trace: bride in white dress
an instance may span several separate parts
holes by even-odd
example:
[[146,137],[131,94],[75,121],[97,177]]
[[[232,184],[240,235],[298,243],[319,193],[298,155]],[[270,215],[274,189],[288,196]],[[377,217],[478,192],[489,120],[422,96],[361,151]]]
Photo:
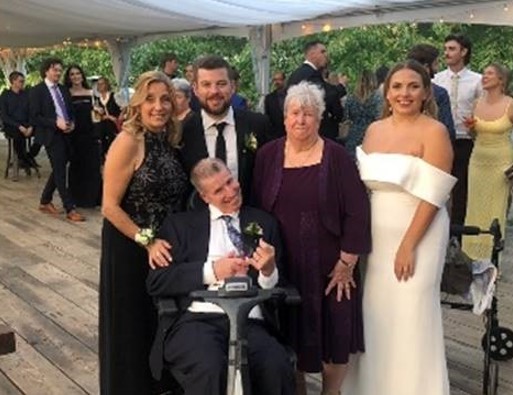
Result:
[[450,395],[445,356],[439,290],[449,232],[449,219],[445,205],[456,179],[450,175],[453,154],[448,134],[444,126],[428,114],[432,106],[430,79],[424,68],[418,63],[410,61],[394,66],[385,82],[384,89],[388,114],[381,120],[374,123],[368,129],[363,146],[358,148],[357,155],[361,178],[369,189],[371,198],[372,238],[372,252],[369,256],[364,288],[363,309],[365,352],[352,359],[342,391],[343,395]]

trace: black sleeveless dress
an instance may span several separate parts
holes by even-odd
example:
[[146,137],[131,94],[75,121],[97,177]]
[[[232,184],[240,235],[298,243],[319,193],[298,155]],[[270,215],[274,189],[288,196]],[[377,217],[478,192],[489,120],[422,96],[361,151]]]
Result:
[[[152,395],[152,381],[148,362],[150,347],[153,340],[156,326],[156,313],[152,302],[146,291],[145,282],[149,268],[147,251],[117,230],[108,220],[104,220],[102,235],[102,250],[100,274],[99,354],[100,358],[100,395]],[[122,208],[141,229],[151,227],[158,230],[167,213],[181,211],[183,207],[188,181],[176,151],[168,144],[166,133],[155,134],[147,132],[145,136],[145,158],[140,168],[134,173],[121,204]]]
[[92,100],[90,95],[77,95],[72,97],[72,103],[74,115],[75,128],[70,135],[72,150],[69,169],[69,189],[75,203],[79,207],[94,207],[100,205],[101,195],[101,150],[99,138],[95,134],[95,130],[91,118]]

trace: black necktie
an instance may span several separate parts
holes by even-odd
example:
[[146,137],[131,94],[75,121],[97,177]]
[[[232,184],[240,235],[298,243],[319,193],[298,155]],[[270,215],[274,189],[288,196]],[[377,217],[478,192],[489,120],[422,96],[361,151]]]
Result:
[[226,122],[220,122],[215,125],[216,129],[217,129],[218,133],[216,140],[215,151],[215,157],[221,160],[226,163],[227,159],[226,148],[226,142],[223,133],[224,129],[227,124]]

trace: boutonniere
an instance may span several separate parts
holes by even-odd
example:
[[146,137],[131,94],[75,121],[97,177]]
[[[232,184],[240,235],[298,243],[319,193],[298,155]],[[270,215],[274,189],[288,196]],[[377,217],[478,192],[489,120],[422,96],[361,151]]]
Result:
[[255,133],[252,132],[248,134],[250,135],[246,135],[245,140],[245,151],[255,152],[257,150],[258,146],[258,141],[256,137]]
[[252,256],[253,252],[258,247],[259,241],[263,236],[263,228],[256,222],[249,222],[242,232],[245,255],[248,256]]
[[263,235],[263,229],[258,222],[251,222],[244,228],[243,232],[245,235],[250,236],[256,238],[261,238]]

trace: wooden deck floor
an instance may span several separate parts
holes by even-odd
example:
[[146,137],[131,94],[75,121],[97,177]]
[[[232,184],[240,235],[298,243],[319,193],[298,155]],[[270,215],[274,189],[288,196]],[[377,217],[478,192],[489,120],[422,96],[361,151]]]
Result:
[[[97,336],[98,265],[99,259],[101,216],[99,210],[83,210],[88,220],[82,224],[69,223],[63,216],[56,218],[42,214],[37,210],[39,194],[43,187],[48,167],[42,154],[40,160],[44,165],[41,179],[20,174],[19,182],[0,179],[0,325],[7,324],[17,333],[17,352],[0,357],[0,395],[98,394]],[[483,354],[480,345],[483,328],[482,319],[466,312],[444,310],[444,321],[448,362],[453,395],[477,395],[481,393],[482,366]],[[513,328],[513,228],[510,226],[502,277],[498,287],[499,313],[502,326]],[[513,395],[513,360],[500,364],[500,395]],[[309,394],[319,394],[319,379],[312,375],[309,379]],[[0,139],[0,170],[4,170],[6,142]]]

